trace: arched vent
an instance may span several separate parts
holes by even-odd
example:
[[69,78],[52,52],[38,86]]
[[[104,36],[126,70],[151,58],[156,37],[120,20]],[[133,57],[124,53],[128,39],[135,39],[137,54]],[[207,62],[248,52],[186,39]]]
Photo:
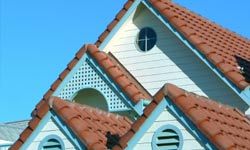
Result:
[[62,146],[58,140],[54,139],[50,139],[44,144],[42,149],[45,150],[62,150]]
[[158,129],[155,133],[152,140],[152,146],[154,150],[177,150],[181,149],[182,145],[182,137],[181,133],[178,128],[175,127],[170,125],[166,125]]

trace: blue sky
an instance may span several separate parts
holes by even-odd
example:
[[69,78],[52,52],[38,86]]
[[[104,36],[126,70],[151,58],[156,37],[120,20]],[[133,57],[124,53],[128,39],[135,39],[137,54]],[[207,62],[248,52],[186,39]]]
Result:
[[[47,90],[60,73],[66,66],[80,47],[85,43],[94,43],[99,35],[122,7],[126,0],[114,0],[96,1],[76,0],[72,1],[62,0],[42,0],[38,1],[30,0],[0,0],[1,4],[0,13],[1,17],[0,24],[0,36],[1,34],[0,46],[0,122],[12,121],[25,119],[29,119],[31,112]],[[226,0],[214,0],[206,1],[194,0],[190,1],[184,0],[173,0],[176,2],[227,28],[244,36],[250,39],[250,1],[246,0],[232,1],[231,3]]]

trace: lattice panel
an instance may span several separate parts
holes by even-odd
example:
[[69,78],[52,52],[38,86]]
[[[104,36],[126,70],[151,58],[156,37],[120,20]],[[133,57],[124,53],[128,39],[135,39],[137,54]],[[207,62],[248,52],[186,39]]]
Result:
[[127,110],[128,108],[122,101],[113,91],[90,65],[85,61],[75,74],[69,81],[66,85],[62,90],[59,95],[62,99],[69,99],[73,96],[75,92],[79,91],[79,90],[84,88],[89,87],[97,89],[103,93],[106,96],[108,105],[109,106],[109,110],[112,111]]

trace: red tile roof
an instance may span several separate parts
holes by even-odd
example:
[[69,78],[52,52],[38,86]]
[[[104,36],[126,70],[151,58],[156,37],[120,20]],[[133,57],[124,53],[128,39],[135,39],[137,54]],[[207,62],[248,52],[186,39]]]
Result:
[[110,113],[102,111],[101,110],[84,105],[82,105],[66,101],[56,97],[52,97],[50,100],[50,106],[56,113],[73,131],[81,141],[83,143],[87,146],[88,149],[107,149],[107,133],[109,132],[113,135],[117,134],[117,135],[121,136],[125,134],[131,126],[132,122],[126,117],[124,117]]
[[87,146],[88,149],[107,149],[107,146],[106,146],[108,138],[107,136],[108,132],[112,135],[117,135],[121,136],[125,134],[131,126],[132,122],[128,118],[110,113],[94,108],[87,106],[74,103],[61,99],[57,97],[51,97],[48,102],[44,103],[39,107],[37,109],[37,113],[29,123],[28,126],[20,136],[20,137],[14,144],[14,145],[10,148],[14,150],[19,149],[29,136],[34,130],[42,118],[49,109],[53,110],[77,136],[81,141],[83,143]]
[[[239,69],[239,65],[235,57],[237,56],[246,60],[250,61],[250,40],[249,40],[238,35],[233,32],[229,31],[218,25],[176,4],[169,0],[149,0],[153,7],[155,7],[160,13],[164,17],[193,45],[213,64],[233,83],[240,89],[242,90],[249,86],[250,84],[243,75]],[[127,2],[119,13],[103,33],[98,39],[96,43],[99,46],[126,12],[132,4],[133,2],[132,0],[128,0]]]
[[99,51],[97,47],[94,45],[85,45],[77,52],[75,56],[67,66],[65,70],[61,73],[56,81],[52,84],[50,88],[44,95],[42,99],[36,106],[32,113],[32,118],[30,122],[31,126],[28,126],[22,133],[19,138],[13,145],[10,149],[18,149],[26,140],[32,132],[36,127],[45,114],[49,111],[49,107],[47,103],[49,99],[60,84],[81,58],[82,58],[85,53],[88,53],[92,58],[96,60],[96,61],[116,83],[122,90],[130,98],[132,102],[136,103],[141,99],[152,99],[150,95],[144,90],[142,90],[143,88],[135,79],[131,80],[133,77],[128,73],[124,73],[125,69],[121,68],[123,67],[117,63],[112,57],[112,55],[109,55],[104,52]]
[[171,84],[166,84],[162,89],[158,91],[154,97],[154,99],[144,110],[143,114],[137,121],[132,124],[131,129],[120,139],[119,144],[115,146],[115,149],[124,149],[127,145],[128,142],[139,129],[144,122],[154,110],[159,103],[165,98],[163,97],[168,97],[196,126],[218,149],[250,149],[250,122],[245,115],[236,109],[230,107],[225,105],[220,104],[214,101],[204,97],[199,96],[195,94],[187,92]]

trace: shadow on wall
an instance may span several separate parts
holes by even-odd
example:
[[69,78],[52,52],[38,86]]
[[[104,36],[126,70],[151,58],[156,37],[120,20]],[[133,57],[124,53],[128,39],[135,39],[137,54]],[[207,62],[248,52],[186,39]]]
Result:
[[236,55],[235,57],[237,62],[240,67],[241,73],[245,78],[248,83],[250,83],[250,58],[247,60],[241,57]]

